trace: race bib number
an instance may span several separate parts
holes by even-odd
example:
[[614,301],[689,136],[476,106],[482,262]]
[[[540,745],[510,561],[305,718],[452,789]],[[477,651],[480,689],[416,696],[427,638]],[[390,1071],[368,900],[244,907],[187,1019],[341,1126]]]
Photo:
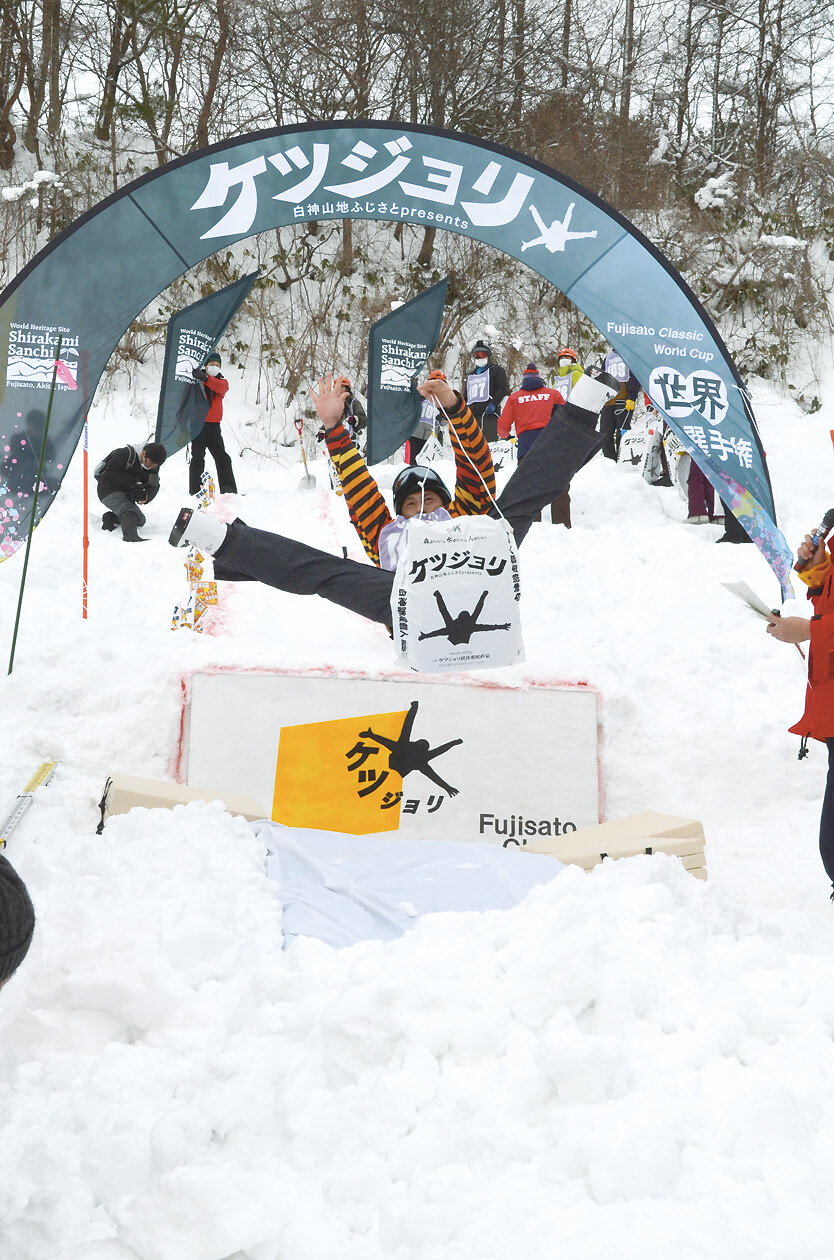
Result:
[[489,370],[481,373],[473,373],[467,377],[467,403],[485,403],[490,400],[489,377]]

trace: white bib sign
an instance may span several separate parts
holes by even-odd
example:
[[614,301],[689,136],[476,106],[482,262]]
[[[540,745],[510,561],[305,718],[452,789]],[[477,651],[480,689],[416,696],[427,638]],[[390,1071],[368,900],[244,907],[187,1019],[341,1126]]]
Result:
[[416,517],[408,522],[405,544],[401,550],[391,597],[395,646],[399,659],[421,673],[500,667],[524,660],[519,611],[520,589],[517,555],[508,524],[481,516],[464,516],[448,522],[432,522]]

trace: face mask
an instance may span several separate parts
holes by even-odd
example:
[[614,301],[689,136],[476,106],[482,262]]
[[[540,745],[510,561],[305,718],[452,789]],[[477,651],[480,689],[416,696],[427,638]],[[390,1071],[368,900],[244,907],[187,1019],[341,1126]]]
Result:
[[559,362],[559,366],[573,365],[573,360],[567,357],[561,357],[558,362]]
[[219,375],[221,369],[215,364],[208,364],[205,369],[208,375],[215,376]]
[[475,364],[479,366],[485,365],[487,362],[487,356],[477,355],[473,357]]

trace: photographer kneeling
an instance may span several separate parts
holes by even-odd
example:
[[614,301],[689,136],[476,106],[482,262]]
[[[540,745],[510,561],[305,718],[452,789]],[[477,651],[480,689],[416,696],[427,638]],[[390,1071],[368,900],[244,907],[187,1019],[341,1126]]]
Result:
[[151,502],[158,492],[160,486],[158,471],[167,458],[166,448],[161,443],[151,442],[143,446],[129,445],[114,449],[95,468],[98,498],[107,509],[102,518],[102,530],[112,531],[120,524],[124,542],[147,541],[138,535],[138,527],[146,523],[146,518],[140,507]]

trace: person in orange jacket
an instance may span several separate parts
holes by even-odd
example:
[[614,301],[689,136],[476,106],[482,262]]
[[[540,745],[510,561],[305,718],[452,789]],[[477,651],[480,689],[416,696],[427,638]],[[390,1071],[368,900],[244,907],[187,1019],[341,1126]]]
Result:
[[828,773],[820,821],[819,846],[823,865],[832,885],[831,898],[834,902],[834,563],[824,540],[808,534],[797,549],[798,558],[806,564],[798,576],[807,586],[814,613],[810,620],[801,616],[782,617],[773,613],[768,620],[767,633],[780,642],[799,644],[810,641],[805,709],[802,718],[788,729],[803,738],[800,758],[805,755],[805,743],[811,738],[824,742],[828,750]]
[[197,388],[201,388],[209,404],[209,409],[202,429],[191,442],[191,457],[189,467],[189,494],[194,495],[199,492],[201,476],[204,471],[206,450],[210,451],[215,463],[220,493],[238,493],[230,457],[225,448],[221,428],[223,416],[223,400],[229,389],[229,381],[221,375],[221,356],[215,352],[210,355],[202,368],[195,368],[192,373],[197,383]]

